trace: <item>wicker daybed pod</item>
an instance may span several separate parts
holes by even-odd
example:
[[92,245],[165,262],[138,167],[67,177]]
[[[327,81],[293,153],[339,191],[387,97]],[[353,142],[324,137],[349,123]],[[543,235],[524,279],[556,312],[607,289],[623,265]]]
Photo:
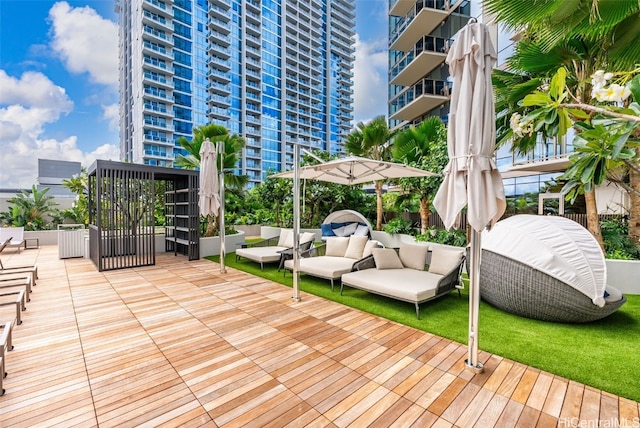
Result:
[[482,253],[480,267],[480,291],[482,299],[503,310],[524,317],[547,321],[570,323],[581,323],[594,321],[612,314],[626,302],[626,298],[614,287],[607,284],[606,266],[604,256],[597,242],[587,230],[577,223],[562,217],[550,216],[518,215],[498,222],[491,231],[484,231],[482,239]]

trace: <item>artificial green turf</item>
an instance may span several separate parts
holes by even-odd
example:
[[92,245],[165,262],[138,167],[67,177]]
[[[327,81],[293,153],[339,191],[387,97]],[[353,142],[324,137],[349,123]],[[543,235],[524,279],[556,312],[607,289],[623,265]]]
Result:
[[[626,304],[614,314],[602,320],[585,324],[564,324],[539,321],[512,315],[491,306],[484,302],[480,302],[479,337],[480,349],[636,401],[640,401],[640,358],[638,352],[640,333],[640,295],[628,295]],[[299,284],[300,290],[462,343],[467,343],[468,325],[468,296],[466,288],[459,298],[457,292],[420,305],[421,320],[417,320],[413,304],[371,294],[357,289],[345,288],[343,295],[339,294],[339,280],[333,293],[329,281],[302,275]],[[263,272],[258,264],[244,259],[236,263],[234,252],[226,256],[226,265],[292,287],[292,276],[289,271],[284,277],[282,271],[277,273],[277,265],[266,265]],[[208,258],[217,262],[218,256]]]

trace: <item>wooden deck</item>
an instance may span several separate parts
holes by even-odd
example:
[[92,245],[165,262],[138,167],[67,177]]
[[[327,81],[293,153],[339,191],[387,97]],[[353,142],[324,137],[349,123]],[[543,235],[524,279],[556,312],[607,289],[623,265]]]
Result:
[[[186,258],[160,254],[156,266],[99,273],[90,261],[83,259],[58,260],[55,245],[15,253],[5,250],[2,259],[6,266],[37,262],[40,274],[21,324],[14,329],[15,350],[7,354],[6,394],[0,398],[0,427],[71,426],[141,426],[278,427],[289,426],[462,427],[557,426],[561,427],[640,426],[639,404],[493,355],[480,353],[487,370],[478,376],[464,369],[466,346],[305,294],[300,302],[291,301],[291,289],[233,269],[220,276],[218,265],[207,261],[188,262]],[[12,314],[2,309],[0,320]]]

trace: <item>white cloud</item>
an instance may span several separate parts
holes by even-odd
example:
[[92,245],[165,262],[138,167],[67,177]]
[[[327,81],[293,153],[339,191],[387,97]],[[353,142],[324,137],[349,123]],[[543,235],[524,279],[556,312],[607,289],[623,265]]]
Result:
[[63,139],[46,138],[43,134],[45,125],[58,121],[62,115],[70,113],[73,108],[73,103],[66,94],[64,89],[56,85],[41,73],[26,72],[19,78],[8,76],[4,70],[0,70],[0,85],[3,89],[0,94],[0,145],[3,149],[0,153],[0,163],[3,167],[0,171],[0,188],[28,188],[37,182],[37,158],[79,161],[84,166],[90,165],[96,158],[117,160],[119,155],[119,148],[115,145],[105,144],[89,153],[84,153],[77,145],[77,136],[70,136]]
[[388,40],[384,37],[370,41],[362,41],[357,33],[355,43],[354,84],[354,119],[356,124],[361,121],[365,122],[377,116],[387,116],[388,72]]
[[117,85],[118,79],[118,28],[117,24],[98,15],[96,11],[88,6],[73,8],[66,2],[58,2],[50,9],[49,16],[52,25],[51,32],[52,40],[50,45],[71,72],[80,74],[87,72],[93,82],[110,85]]
[[103,114],[102,117],[105,120],[109,122],[109,129],[114,130],[119,130],[119,104],[112,104],[110,105],[102,105]]

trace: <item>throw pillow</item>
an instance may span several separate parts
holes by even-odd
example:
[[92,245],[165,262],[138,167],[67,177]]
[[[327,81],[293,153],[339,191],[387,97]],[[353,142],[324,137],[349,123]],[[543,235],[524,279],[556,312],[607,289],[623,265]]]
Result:
[[343,226],[341,227],[332,229],[333,234],[338,237],[342,237],[346,236],[345,233],[345,226]]
[[326,240],[326,250],[325,255],[327,256],[344,257],[346,251],[349,243],[349,238],[345,237],[328,237]]
[[432,250],[431,261],[428,271],[437,274],[444,275],[448,273],[458,265],[463,256],[463,251],[451,250],[447,250],[437,247]]
[[326,236],[324,237],[331,236],[335,236],[335,233],[334,235],[333,230],[330,224],[321,224],[321,228],[322,236]]
[[368,241],[368,236],[357,236],[353,235],[349,237],[349,243],[346,251],[344,255],[345,257],[354,259],[358,260],[363,257],[363,252],[364,248]]
[[363,258],[371,255],[374,248],[382,247],[377,240],[369,240],[365,245],[362,256]]
[[369,230],[368,226],[359,224],[356,229],[353,235],[360,236],[368,236],[369,232]]
[[[292,248],[293,246],[293,234],[292,230],[288,229],[281,229],[279,238],[277,246],[282,247],[287,247]],[[287,245],[290,241],[291,245]]]
[[303,232],[300,237],[300,244],[302,244],[310,241],[314,241],[315,239],[315,233],[311,232]]
[[350,236],[354,234],[357,229],[358,225],[358,223],[351,223],[346,225],[345,224],[344,232],[344,236]]
[[417,245],[406,243],[401,243],[399,251],[399,256],[401,261],[404,267],[413,269],[418,270],[424,270],[426,265],[427,255],[429,247],[426,245]]
[[392,269],[402,269],[403,267],[402,263],[397,254],[395,250],[390,248],[376,248],[372,250],[372,252],[377,270]]

